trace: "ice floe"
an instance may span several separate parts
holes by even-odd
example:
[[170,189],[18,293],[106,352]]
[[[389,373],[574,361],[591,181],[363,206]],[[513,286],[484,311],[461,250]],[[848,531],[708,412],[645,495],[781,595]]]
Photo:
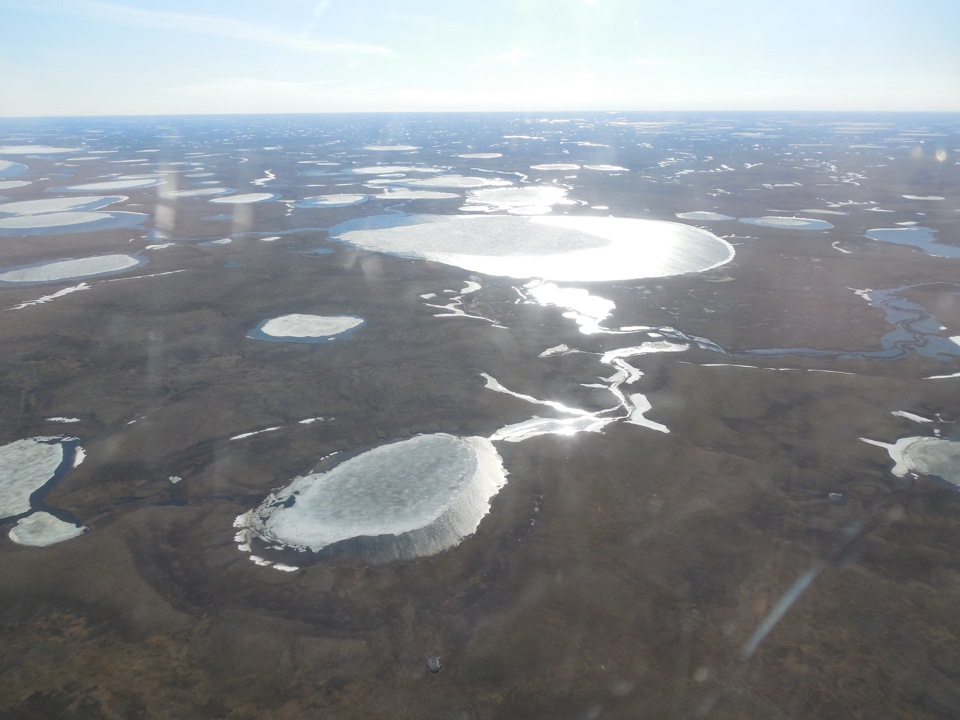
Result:
[[276,199],[278,196],[272,193],[250,193],[246,194],[214,198],[208,201],[212,203],[233,204],[246,204],[263,202],[269,200]]
[[445,188],[468,188],[491,187],[504,187],[512,185],[510,181],[497,178],[489,178],[455,175],[442,175],[442,176],[412,180],[405,180],[404,184],[414,187]]
[[82,149],[78,147],[61,147],[38,145],[7,145],[5,146],[0,146],[0,155],[33,155],[56,154],[71,152],[75,152]]
[[832,229],[835,225],[823,220],[794,217],[768,216],[754,218],[740,218],[740,222],[753,225],[775,228],[807,230],[825,230]]
[[71,211],[93,211],[128,199],[128,196],[117,195],[113,196],[59,197],[17,201],[0,204],[0,216],[9,215],[36,215],[57,213]]
[[151,177],[143,178],[122,179],[107,181],[87,183],[70,186],[62,189],[69,191],[74,192],[104,191],[147,188],[163,184],[167,181],[161,178]]
[[373,199],[380,200],[427,200],[450,199],[460,199],[460,194],[439,191],[421,190],[417,190],[406,188],[392,188],[380,194],[372,196]]
[[31,510],[31,497],[35,492],[60,476],[73,466],[79,448],[77,438],[62,436],[49,437],[36,437],[15,441],[0,447],[0,519],[23,514]]
[[391,174],[389,175],[421,172],[424,173],[435,173],[442,172],[440,168],[403,165],[377,165],[375,166],[368,166],[351,168],[351,172],[358,174],[371,174],[376,175]]
[[0,268],[0,284],[44,283],[84,278],[100,275],[117,273],[147,263],[147,258],[124,254],[113,254],[76,259],[62,259],[13,268]]
[[7,181],[0,181],[0,190],[13,189],[30,185],[33,181],[17,180],[9,180]]
[[467,159],[493,159],[502,157],[502,153],[492,152],[479,152],[477,153],[465,153],[456,155],[456,157]]
[[542,171],[571,171],[580,169],[580,165],[572,163],[547,163],[545,164],[539,164],[530,166],[530,169]]
[[918,473],[936,477],[956,487],[960,485],[960,442],[936,437],[905,437],[891,444],[865,438],[859,438],[864,442],[886,449],[894,463],[891,473],[898,477],[904,477],[911,473]]
[[10,177],[19,175],[25,172],[28,168],[28,166],[24,164],[0,159],[0,177]]
[[355,331],[365,323],[362,318],[350,315],[341,315],[329,316],[302,314],[289,314],[264,321],[248,333],[248,338],[278,342],[296,342],[315,343],[329,341]]
[[0,236],[16,236],[45,234],[49,230],[64,232],[78,232],[135,226],[147,218],[146,214],[127,212],[96,212],[101,208],[129,198],[125,196],[89,196],[72,198],[63,197],[11,202],[0,204]]
[[299,208],[316,208],[320,207],[329,208],[343,207],[362,203],[368,200],[369,196],[365,194],[332,194],[305,198],[292,204]]
[[545,214],[551,212],[551,206],[560,203],[565,199],[568,191],[564,188],[553,186],[528,186],[519,188],[514,187],[482,189],[472,192],[467,198],[464,210],[483,211],[504,211],[514,214]]
[[267,433],[276,431],[281,429],[281,426],[272,426],[260,430],[243,433],[228,438],[232,441],[245,439]]
[[225,194],[233,191],[230,189],[219,187],[213,187],[209,188],[203,188],[197,189],[166,192],[162,193],[163,197],[168,198],[200,197]]
[[393,145],[367,145],[364,149],[371,151],[411,151],[418,150],[420,147],[406,144],[397,144]]
[[459,437],[441,434],[422,435],[375,447],[322,471],[295,478],[284,488],[269,495],[258,507],[236,518],[237,542],[248,547],[254,536],[273,548],[341,554],[371,563],[428,556],[453,547],[476,530],[483,517],[488,513],[490,500],[504,485],[507,477],[499,456],[490,441],[479,437]]
[[90,285],[86,283],[79,283],[78,285],[66,288],[46,296],[42,296],[35,300],[22,302],[8,309],[12,310],[19,310],[31,306],[45,304],[74,292],[91,289]]
[[706,221],[715,221],[734,220],[736,218],[722,214],[708,211],[693,211],[691,212],[675,213],[676,217],[680,219]]
[[10,531],[9,536],[12,541],[20,545],[36,547],[44,547],[65,541],[79,536],[87,532],[89,528],[62,520],[46,512],[35,512],[25,517],[20,519]]
[[607,281],[669,276],[706,270],[728,263],[736,254],[730,244],[705,230],[678,223],[611,217],[523,217],[508,215],[480,215],[458,216],[399,214],[361,218],[336,225],[330,230],[331,238],[370,250],[439,262],[490,275],[568,281]]

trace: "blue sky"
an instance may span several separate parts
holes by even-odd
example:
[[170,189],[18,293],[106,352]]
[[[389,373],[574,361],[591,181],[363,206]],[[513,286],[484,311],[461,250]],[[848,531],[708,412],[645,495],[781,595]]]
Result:
[[599,110],[915,110],[960,111],[960,2],[953,0],[487,0],[469,3],[458,0],[140,0],[0,0],[0,116],[388,111]]

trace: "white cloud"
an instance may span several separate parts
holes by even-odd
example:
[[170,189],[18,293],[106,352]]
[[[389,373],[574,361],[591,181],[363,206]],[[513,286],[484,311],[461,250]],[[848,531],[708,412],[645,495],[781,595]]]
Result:
[[[304,53],[323,54],[382,56],[392,55],[392,49],[383,46],[346,40],[317,38],[302,34],[288,32],[280,29],[229,17],[200,15],[185,13],[137,8],[96,0],[89,0],[81,6],[97,16],[98,20],[158,30],[195,33],[235,39]],[[321,4],[317,8],[320,12],[324,9]]]

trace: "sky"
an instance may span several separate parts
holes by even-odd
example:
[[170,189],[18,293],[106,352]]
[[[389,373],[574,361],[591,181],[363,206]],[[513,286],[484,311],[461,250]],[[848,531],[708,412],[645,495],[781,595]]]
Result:
[[482,0],[0,0],[0,116],[53,116],[327,112],[640,110],[960,111],[960,1],[951,0]]

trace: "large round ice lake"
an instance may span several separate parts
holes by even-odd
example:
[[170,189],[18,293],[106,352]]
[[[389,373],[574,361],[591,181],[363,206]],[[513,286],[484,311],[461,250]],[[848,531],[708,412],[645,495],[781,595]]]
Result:
[[416,215],[397,214],[359,218],[336,225],[330,229],[331,238],[369,250],[434,261],[489,275],[569,281],[609,281],[670,276],[707,270],[728,263],[736,253],[731,245],[706,230],[672,222],[606,217],[534,217],[503,215]]
[[373,562],[422,557],[450,548],[472,533],[489,510],[489,501],[507,481],[501,459],[489,440],[478,437],[457,437],[445,434],[422,435],[377,447],[346,460],[329,470],[297,478],[281,490],[267,497],[258,507],[237,518],[236,526],[248,530],[270,545],[296,550],[341,554]]

